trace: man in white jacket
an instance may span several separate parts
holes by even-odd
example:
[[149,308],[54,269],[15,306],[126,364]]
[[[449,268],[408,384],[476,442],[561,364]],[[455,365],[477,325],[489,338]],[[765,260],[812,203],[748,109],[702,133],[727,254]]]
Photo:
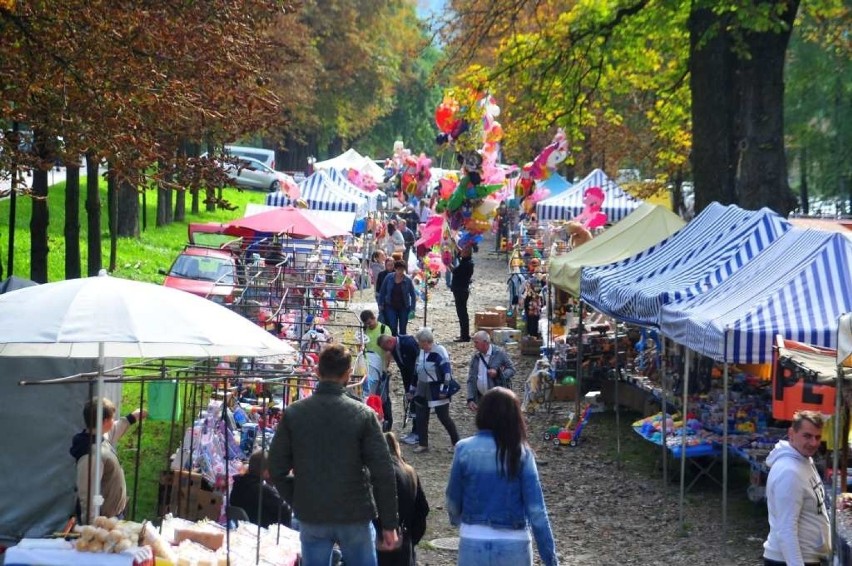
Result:
[[800,411],[795,414],[788,432],[789,441],[779,441],[768,457],[767,464],[770,468],[767,483],[767,497],[770,531],[764,546],[764,562],[766,566],[787,566],[818,565],[830,555],[830,527],[823,484],[812,458],[820,446],[824,419],[820,413],[812,411]]

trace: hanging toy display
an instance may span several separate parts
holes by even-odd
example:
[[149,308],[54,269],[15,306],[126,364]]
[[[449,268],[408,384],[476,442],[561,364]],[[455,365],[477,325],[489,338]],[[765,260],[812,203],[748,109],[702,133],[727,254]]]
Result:
[[606,214],[602,210],[602,205],[605,199],[605,192],[599,187],[590,187],[585,190],[583,199],[584,207],[583,211],[572,220],[580,223],[588,230],[593,230],[606,225],[608,219]]

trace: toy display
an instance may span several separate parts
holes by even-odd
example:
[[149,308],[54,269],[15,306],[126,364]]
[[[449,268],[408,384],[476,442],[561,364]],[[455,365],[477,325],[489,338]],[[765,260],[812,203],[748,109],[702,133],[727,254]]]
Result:
[[524,413],[529,414],[534,414],[540,405],[549,401],[552,394],[554,382],[552,374],[550,361],[544,356],[537,360],[533,369],[525,382],[523,402],[521,408]]

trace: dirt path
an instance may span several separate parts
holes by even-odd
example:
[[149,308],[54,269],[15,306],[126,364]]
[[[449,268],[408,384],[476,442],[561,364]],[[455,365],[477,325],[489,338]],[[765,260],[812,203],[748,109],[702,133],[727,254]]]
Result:
[[[752,504],[744,498],[748,471],[739,467],[731,471],[726,554],[722,550],[721,489],[710,481],[697,483],[684,505],[686,534],[680,528],[677,482],[664,489],[661,471],[653,469],[657,451],[630,432],[629,423],[643,415],[621,415],[622,466],[616,463],[615,417],[613,412],[593,415],[578,447],[556,447],[544,442],[541,435],[547,427],[564,422],[574,403],[558,403],[550,416],[541,411],[529,418],[530,443],[535,451],[561,565],[628,565],[761,564],[762,542],[768,529],[765,506]],[[433,416],[430,422],[430,453],[414,454],[407,445],[403,454],[419,473],[432,509],[426,535],[418,550],[418,565],[455,565],[456,552],[438,549],[429,543],[435,539],[458,536],[457,530],[449,524],[444,507],[444,491],[452,458],[445,450],[450,438]],[[475,269],[469,308],[472,326],[475,311],[494,306],[506,306],[508,269],[505,260],[485,251],[493,248],[493,240],[486,240],[474,257]],[[451,341],[459,332],[451,294],[442,283],[430,296],[428,321],[437,338],[449,351],[456,378],[463,383],[473,348],[471,344],[456,344]],[[475,433],[473,414],[466,410],[461,393],[451,404],[451,412],[462,438]],[[519,395],[536,358],[521,355],[516,345],[507,348],[519,369],[513,386]],[[395,422],[401,423],[401,385],[395,375]],[[422,322],[422,316],[408,331],[413,334]],[[399,434],[399,423],[393,428]]]

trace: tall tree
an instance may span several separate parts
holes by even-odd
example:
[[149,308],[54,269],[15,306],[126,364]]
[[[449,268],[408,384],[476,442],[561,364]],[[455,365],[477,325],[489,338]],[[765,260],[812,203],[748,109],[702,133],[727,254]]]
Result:
[[[773,0],[718,2],[695,0],[690,4],[666,0],[605,1],[593,2],[502,0],[487,5],[476,0],[455,0],[444,33],[453,61],[464,64],[481,55],[482,45],[496,53],[486,76],[490,81],[511,73],[521,76],[501,83],[509,85],[513,105],[534,99],[538,108],[524,107],[535,119],[519,117],[522,124],[567,126],[575,143],[597,126],[596,114],[611,122],[625,119],[611,106],[620,93],[617,78],[638,92],[633,97],[653,101],[646,115],[658,141],[656,156],[667,158],[675,170],[690,148],[698,209],[713,200],[738,203],[748,207],[769,206],[784,214],[793,205],[787,183],[783,139],[783,64],[788,39],[798,7],[798,1]],[[686,107],[680,94],[688,83],[691,87]],[[533,128],[520,127],[518,135],[530,134]],[[662,120],[660,108],[672,109]],[[644,42],[643,49],[627,49]],[[682,121],[679,127],[671,127],[679,117]],[[840,4],[825,0],[821,4]]]

